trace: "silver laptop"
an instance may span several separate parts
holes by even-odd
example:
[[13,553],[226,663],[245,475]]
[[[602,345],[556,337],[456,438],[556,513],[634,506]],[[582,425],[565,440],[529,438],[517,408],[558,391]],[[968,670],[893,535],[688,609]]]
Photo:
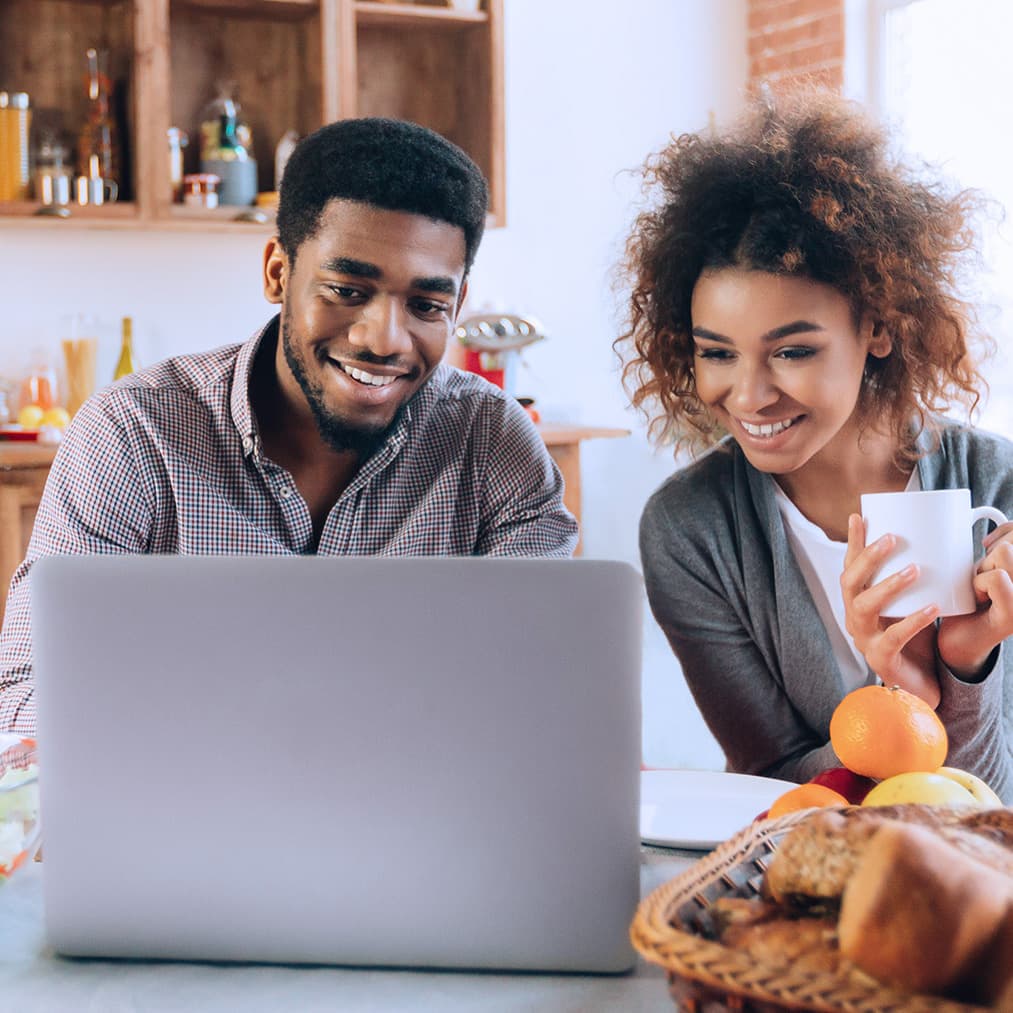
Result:
[[46,932],[53,948],[67,955],[363,965],[618,972],[633,965],[627,930],[638,900],[641,578],[626,564],[605,561],[274,557],[87,556],[42,559],[33,571],[33,620],[38,701]]

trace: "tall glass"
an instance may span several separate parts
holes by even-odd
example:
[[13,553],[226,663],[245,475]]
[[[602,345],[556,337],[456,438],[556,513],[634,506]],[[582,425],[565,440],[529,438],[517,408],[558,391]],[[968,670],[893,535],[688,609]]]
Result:
[[66,408],[69,415],[73,416],[83,403],[95,389],[96,379],[96,364],[98,341],[95,337],[76,337],[62,341],[66,378]]

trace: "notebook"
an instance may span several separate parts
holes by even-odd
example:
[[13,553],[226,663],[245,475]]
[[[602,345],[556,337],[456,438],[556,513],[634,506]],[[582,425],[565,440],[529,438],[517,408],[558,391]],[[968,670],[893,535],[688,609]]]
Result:
[[643,581],[631,566],[609,561],[475,558],[78,556],[42,559],[33,570],[33,623],[38,704],[45,924],[49,943],[63,955],[389,966],[619,972],[635,961],[627,933],[639,896],[640,650]]

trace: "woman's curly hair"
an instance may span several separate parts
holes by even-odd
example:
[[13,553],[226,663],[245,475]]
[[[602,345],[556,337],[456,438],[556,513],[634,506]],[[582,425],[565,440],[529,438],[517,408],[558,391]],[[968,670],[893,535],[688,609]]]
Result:
[[941,185],[924,182],[889,157],[886,135],[852,104],[829,92],[806,91],[757,99],[739,125],[726,135],[689,134],[678,137],[644,165],[645,194],[655,200],[635,220],[618,277],[630,289],[628,325],[613,346],[625,363],[622,377],[634,405],[647,416],[654,439],[697,450],[716,442],[723,433],[696,396],[690,302],[696,282],[705,269],[734,267],[800,276],[830,285],[848,298],[857,323],[867,315],[892,338],[892,351],[885,359],[869,358],[856,412],[863,426],[876,419],[896,435],[904,457],[914,458],[912,434],[930,425],[932,416],[961,401],[973,412],[986,385],[968,351],[975,313],[956,293],[960,268],[975,246],[970,220],[981,200],[970,190],[948,195]]

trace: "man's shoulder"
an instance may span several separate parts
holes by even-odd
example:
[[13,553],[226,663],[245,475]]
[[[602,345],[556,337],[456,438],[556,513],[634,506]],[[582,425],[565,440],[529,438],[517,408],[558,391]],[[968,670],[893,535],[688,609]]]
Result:
[[220,347],[206,352],[183,354],[167,358],[120,379],[95,394],[90,400],[90,407],[124,421],[141,416],[154,419],[179,412],[204,414],[207,409],[217,412],[226,411],[237,358],[244,345],[237,344]]
[[425,398],[421,402],[421,414],[429,424],[458,426],[467,423],[470,427],[480,421],[502,424],[506,418],[520,418],[526,416],[516,399],[478,375],[442,363],[435,371],[425,389]]
[[210,387],[231,383],[237,358],[242,348],[243,344],[232,344],[204,352],[183,354],[164,359],[117,381],[109,390],[175,392],[196,394]]

